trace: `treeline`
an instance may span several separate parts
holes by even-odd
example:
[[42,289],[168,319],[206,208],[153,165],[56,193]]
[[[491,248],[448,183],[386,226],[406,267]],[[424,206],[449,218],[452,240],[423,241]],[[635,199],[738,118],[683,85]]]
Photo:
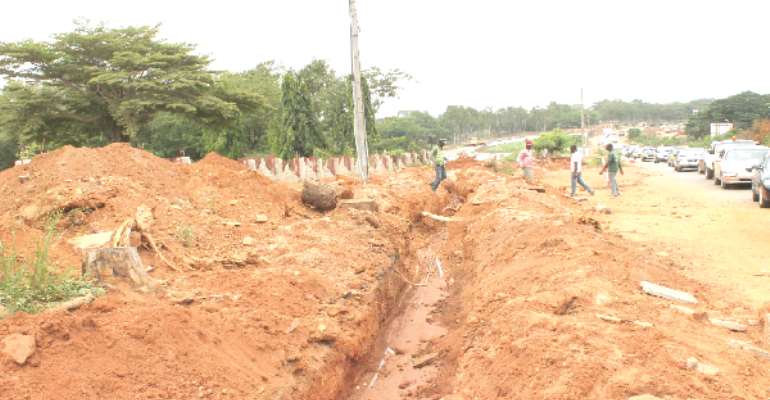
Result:
[[765,118],[770,118],[770,95],[762,95],[748,91],[736,95],[714,101],[690,117],[686,125],[686,134],[693,139],[699,139],[710,135],[710,123],[728,122],[733,123],[735,131],[751,129],[754,123]]
[[[552,102],[546,108],[536,107],[528,110],[520,107],[511,107],[495,110],[488,109],[482,110],[461,106],[449,106],[444,113],[435,118],[424,112],[409,112],[399,117],[392,117],[379,120],[377,126],[379,133],[384,137],[404,141],[415,140],[423,144],[438,136],[459,142],[465,140],[472,136],[496,136],[527,131],[549,131],[559,129],[581,128],[581,112],[580,105],[571,105]],[[584,110],[586,126],[604,122],[613,122],[630,124],[644,121],[649,123],[680,122],[686,121],[694,111],[706,107],[711,100],[698,100],[686,103],[655,104],[636,100],[628,102],[617,100],[603,100]]]
[[[0,168],[22,158],[64,145],[97,146],[119,141],[131,143],[167,158],[182,153],[197,158],[212,150],[234,158],[255,153],[273,153],[284,157],[338,154],[352,154],[354,146],[351,78],[347,75],[339,75],[323,61],[314,61],[300,70],[286,70],[268,62],[241,73],[211,71],[207,57],[194,54],[194,46],[157,39],[158,27],[134,27],[115,29],[78,24],[73,32],[55,35],[50,42],[26,41],[0,44],[0,74],[8,81],[0,94]],[[399,82],[410,77],[401,71],[384,71],[374,68],[364,72],[365,113],[371,144],[379,144],[374,115],[384,100],[397,94]]]

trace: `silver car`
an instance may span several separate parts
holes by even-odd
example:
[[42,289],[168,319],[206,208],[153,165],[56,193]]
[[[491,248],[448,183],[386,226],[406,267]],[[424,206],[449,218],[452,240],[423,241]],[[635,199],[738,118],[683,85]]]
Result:
[[750,168],[760,163],[770,148],[762,146],[755,146],[753,147],[739,147],[727,149],[719,162],[715,162],[715,184],[719,184],[722,188],[726,188],[730,185],[737,184],[749,184],[752,182],[753,172],[750,172]]
[[699,162],[702,160],[705,154],[705,150],[701,149],[685,149],[678,151],[673,161],[673,166],[676,171],[680,172],[686,170],[697,170]]

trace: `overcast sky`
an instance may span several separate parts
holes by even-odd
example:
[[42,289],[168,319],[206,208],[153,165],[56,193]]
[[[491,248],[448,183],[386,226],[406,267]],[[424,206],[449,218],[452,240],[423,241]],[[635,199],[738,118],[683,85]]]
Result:
[[[770,1],[760,0],[605,0],[358,0],[361,29],[361,54],[363,67],[399,68],[414,76],[414,81],[406,85],[399,98],[385,103],[381,115],[395,114],[399,110],[424,110],[436,115],[450,105],[468,105],[479,109],[520,105],[529,108],[550,102],[579,103],[579,90],[583,86],[587,105],[604,98],[639,99],[656,102],[682,101],[706,97],[723,97],[747,90],[770,94],[770,30],[766,21],[770,13]],[[297,69],[315,58],[327,60],[337,72],[349,73],[349,21],[347,0],[254,0],[250,1],[146,0],[39,0],[3,2],[0,41],[30,39],[45,40],[55,33],[71,30],[73,20],[82,17],[114,27],[161,24],[163,38],[196,44],[199,52],[212,56],[216,69],[245,70],[267,59]]]

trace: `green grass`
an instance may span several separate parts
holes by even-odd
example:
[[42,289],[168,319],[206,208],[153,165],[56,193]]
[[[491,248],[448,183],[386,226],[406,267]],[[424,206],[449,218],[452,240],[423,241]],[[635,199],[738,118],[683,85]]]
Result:
[[49,217],[44,236],[37,244],[33,259],[29,262],[20,262],[14,247],[8,248],[0,242],[0,304],[12,313],[19,311],[30,313],[39,312],[51,304],[67,300],[90,293],[97,295],[101,289],[93,287],[92,283],[80,277],[74,277],[67,274],[59,274],[53,271],[49,253],[51,245],[55,240],[57,235],[55,227],[60,217],[60,213]]
[[519,151],[523,149],[523,142],[515,142],[513,143],[509,143],[492,146],[487,146],[479,148],[478,152],[487,153],[514,153],[518,154]]

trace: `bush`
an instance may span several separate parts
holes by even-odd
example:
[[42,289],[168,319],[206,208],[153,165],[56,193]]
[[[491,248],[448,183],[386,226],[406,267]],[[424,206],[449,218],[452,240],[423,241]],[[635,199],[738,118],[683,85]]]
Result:
[[542,133],[534,142],[533,146],[535,150],[542,153],[546,149],[549,155],[559,155],[569,153],[570,146],[575,145],[579,145],[583,140],[579,137],[570,135],[558,129],[553,131]]
[[628,130],[628,136],[631,141],[635,140],[641,136],[642,135],[642,131],[640,129],[636,128],[632,128]]
[[43,237],[37,244],[32,264],[20,262],[14,248],[7,248],[0,242],[0,304],[11,312],[21,311],[31,313],[40,311],[52,303],[63,301],[90,293],[95,294],[100,294],[101,289],[96,288],[89,282],[79,277],[73,277],[53,272],[49,254],[50,247],[56,237],[55,227],[61,215],[57,214],[50,217]]

